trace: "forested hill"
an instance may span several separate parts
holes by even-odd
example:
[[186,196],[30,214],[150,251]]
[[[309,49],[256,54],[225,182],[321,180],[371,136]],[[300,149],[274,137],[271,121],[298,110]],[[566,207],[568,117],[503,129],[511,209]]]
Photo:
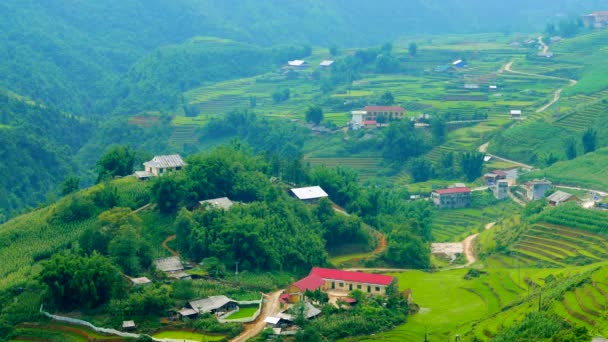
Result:
[[7,0],[0,4],[0,85],[43,103],[51,103],[64,110],[82,114],[111,112],[119,104],[129,88],[118,82],[136,62],[159,47],[183,42],[195,36],[213,36],[260,45],[280,44],[358,46],[379,44],[408,34],[427,33],[450,33],[500,31],[522,32],[542,29],[548,20],[608,5],[606,0],[583,1],[579,0],[537,1],[514,0],[509,2],[476,0],[467,1],[447,0],[384,0],[372,2],[361,0],[354,1],[342,0],[329,1],[311,0],[236,1],[216,0],[130,1],[110,0],[106,1],[76,0],[69,1]]

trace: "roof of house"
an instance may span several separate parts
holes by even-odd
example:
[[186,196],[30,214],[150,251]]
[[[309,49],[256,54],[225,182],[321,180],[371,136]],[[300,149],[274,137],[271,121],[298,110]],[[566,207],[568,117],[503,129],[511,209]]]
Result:
[[330,66],[335,62],[332,60],[324,60],[318,65],[323,66]]
[[143,285],[151,283],[152,281],[146,277],[140,277],[136,278],[130,278],[130,281],[135,285]]
[[507,173],[505,171],[499,170],[494,170],[492,173],[498,176],[507,176]]
[[201,201],[199,202],[201,205],[205,204],[209,204],[211,207],[216,208],[220,208],[226,210],[230,209],[230,207],[234,204],[231,200],[226,197],[222,197],[220,198],[210,199]]
[[520,115],[522,114],[522,110],[511,110],[510,113],[512,115]]
[[288,65],[293,66],[301,66],[307,64],[307,62],[303,60],[291,60],[293,61],[288,61]]
[[306,290],[313,291],[319,288],[324,284],[324,280],[320,277],[314,274],[309,274],[308,276],[294,283],[293,286],[297,287],[300,291],[305,292]]
[[349,281],[372,284],[381,285],[390,285],[394,279],[394,277],[385,275],[373,274],[361,272],[356,272],[333,269],[315,267],[311,270],[310,275],[315,275],[321,278],[326,279]]
[[461,59],[459,59],[457,60],[452,63],[453,65],[457,65],[463,63],[463,60]]
[[283,302],[287,302],[289,299],[289,294],[287,293],[283,293],[280,297],[280,301]]
[[190,307],[200,313],[205,313],[220,308],[225,305],[231,302],[235,301],[223,295],[213,296],[206,298],[197,300],[189,301]]
[[439,194],[441,195],[459,193],[469,193],[472,191],[467,187],[453,187],[455,188],[441,189],[435,190],[434,192]]
[[573,197],[573,195],[562,191],[560,189],[549,196],[547,198],[549,201],[554,202],[562,202],[566,201],[572,197]]
[[130,321],[123,321],[122,328],[134,328],[135,326],[135,322],[132,320],[128,320]]
[[264,322],[267,323],[275,325],[276,324],[280,321],[280,319],[282,318],[278,317],[269,316],[265,318]]
[[405,111],[405,109],[399,106],[366,106],[362,109],[365,111]]
[[190,316],[198,314],[199,313],[195,310],[190,308],[181,308],[183,309],[179,310],[179,314],[182,316]]
[[183,270],[184,268],[183,264],[181,262],[180,258],[176,256],[172,256],[174,257],[170,257],[158,259],[153,262],[156,268],[161,271],[165,272],[169,272]]
[[377,121],[375,120],[364,120],[363,123],[363,125],[377,125]]
[[350,297],[343,297],[338,300],[340,300],[346,303],[351,304],[355,303],[358,301],[354,298]]
[[178,167],[182,167],[186,165],[186,164],[178,153],[173,155],[166,155],[156,156],[151,160],[142,164],[146,166],[157,168]]
[[314,199],[319,198],[328,197],[328,194],[319,186],[310,186],[312,187],[294,188],[290,190],[297,198],[301,200]]
[[150,178],[154,176],[153,174],[147,171],[135,171],[134,175],[139,179]]
[[[321,310],[315,307],[311,304],[311,303],[307,302],[305,303],[306,309],[305,308],[306,314],[306,319],[309,319],[317,316],[321,314]],[[296,318],[292,315],[284,312],[278,313],[277,317],[284,320],[293,322]]]

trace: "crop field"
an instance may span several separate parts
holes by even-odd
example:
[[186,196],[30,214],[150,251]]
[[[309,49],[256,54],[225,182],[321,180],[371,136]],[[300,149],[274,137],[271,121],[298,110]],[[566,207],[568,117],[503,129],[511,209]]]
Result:
[[305,157],[304,162],[308,163],[312,166],[323,165],[334,168],[338,166],[351,168],[359,173],[361,181],[373,176],[376,176],[377,172],[381,165],[382,159],[378,157],[346,157],[324,158]]
[[256,305],[252,305],[254,306],[246,306],[240,307],[239,311],[235,313],[234,313],[227,317],[228,320],[232,320],[246,318],[252,317],[256,312],[258,310],[258,306]]
[[480,210],[470,208],[446,210],[439,210],[433,220],[432,227],[433,236],[435,242],[456,242],[461,241],[470,234],[482,229],[486,224],[498,221],[504,218],[509,218],[518,212],[520,207],[510,200],[506,200]]
[[185,330],[166,330],[153,334],[152,337],[160,339],[186,340],[195,341],[209,342],[214,341],[221,341],[225,340],[225,336],[217,335],[211,335],[203,334],[198,332]]
[[[554,182],[562,185],[579,186],[594,189],[608,191],[608,177],[606,177],[606,165],[608,165],[608,148],[604,148],[569,161],[564,161],[558,162],[543,170],[542,175],[550,179]],[[537,177],[542,174],[540,172],[532,172],[528,177]]]
[[46,323],[26,323],[18,325],[15,332],[16,336],[9,341],[40,341],[63,342],[76,342],[99,341],[115,342],[126,341],[127,339],[116,336],[111,336],[99,334],[94,331],[82,326],[55,322],[48,322]]

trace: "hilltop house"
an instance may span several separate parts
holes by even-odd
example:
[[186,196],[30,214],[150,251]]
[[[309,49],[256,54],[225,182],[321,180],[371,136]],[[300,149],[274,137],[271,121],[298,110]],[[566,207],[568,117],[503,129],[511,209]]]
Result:
[[161,176],[167,172],[178,171],[185,167],[187,164],[183,160],[180,155],[177,154],[173,155],[166,155],[156,156],[151,160],[147,162],[143,163],[146,171],[136,171],[135,174],[137,178],[142,179],[147,179],[152,177]]
[[507,180],[503,179],[504,180],[498,180],[495,184],[491,186],[491,189],[493,194],[496,199],[500,200],[504,199],[508,197],[508,188],[509,184]]
[[153,263],[157,270],[164,272],[167,276],[172,278],[179,279],[191,279],[190,275],[184,272],[184,266],[178,256],[171,257],[163,258],[154,260]]
[[308,62],[307,62],[303,60],[291,60],[293,61],[288,61],[288,66],[290,67],[301,68],[308,67]]
[[331,292],[332,294],[345,296],[353,290],[359,290],[368,294],[385,296],[387,293],[387,288],[391,286],[396,286],[397,279],[392,276],[373,274],[361,272],[355,272],[333,269],[314,267],[311,271],[308,276],[298,281],[287,287],[281,299],[288,303],[293,304],[304,300],[306,290],[312,291],[319,290],[325,292]]
[[582,18],[583,22],[586,27],[601,28],[605,28],[608,23],[608,11],[597,11],[599,12],[595,12],[585,15],[583,15]]
[[513,119],[521,119],[522,117],[522,110],[510,110],[510,117]]
[[524,184],[524,188],[526,191],[526,198],[530,201],[532,201],[540,199],[545,198],[545,193],[552,187],[552,183],[547,180],[534,180]]
[[559,190],[547,197],[548,202],[549,200],[549,205],[553,206],[557,206],[563,203],[569,202],[572,201],[578,201],[579,199],[575,196],[573,195],[560,190]]
[[452,187],[454,188],[441,189],[433,191],[431,195],[431,199],[436,206],[442,209],[447,208],[461,208],[468,207],[471,202],[471,190],[467,187]]
[[352,129],[356,130],[363,127],[368,128],[374,128],[389,121],[399,120],[403,118],[406,110],[399,106],[367,106],[360,110],[352,111],[350,124]]
[[296,188],[290,189],[290,194],[294,197],[304,202],[309,203],[316,203],[319,199],[328,197],[328,194],[319,186],[311,186],[313,187]]
[[319,65],[322,67],[327,67],[325,68],[329,67],[334,64],[334,61],[332,60],[325,60],[321,61]]

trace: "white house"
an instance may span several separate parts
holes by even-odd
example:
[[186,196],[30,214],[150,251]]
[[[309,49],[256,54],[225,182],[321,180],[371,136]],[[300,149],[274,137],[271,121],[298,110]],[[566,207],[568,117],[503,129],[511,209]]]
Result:
[[319,65],[322,67],[329,67],[335,62],[332,60],[324,60],[322,61],[321,61]]
[[302,201],[309,203],[316,203],[319,199],[328,197],[328,194],[319,186],[310,186],[312,187],[296,188],[290,189],[291,195],[297,198]]
[[522,115],[522,110],[511,110],[510,113],[511,118],[516,119],[521,119]]
[[291,60],[293,61],[288,61],[288,66],[293,67],[304,67],[308,66],[308,63],[306,61],[302,60]]
[[356,111],[351,111],[351,126],[353,130],[356,130],[363,127],[365,119],[366,114],[367,116],[367,111],[364,111],[358,110]]
[[138,178],[144,178],[145,174],[143,173],[148,173],[149,177],[160,176],[164,174],[165,172],[178,171],[187,165],[183,160],[180,155],[176,154],[174,155],[166,155],[156,156],[151,160],[147,162],[143,163],[146,170],[142,172],[140,171],[135,173]]

